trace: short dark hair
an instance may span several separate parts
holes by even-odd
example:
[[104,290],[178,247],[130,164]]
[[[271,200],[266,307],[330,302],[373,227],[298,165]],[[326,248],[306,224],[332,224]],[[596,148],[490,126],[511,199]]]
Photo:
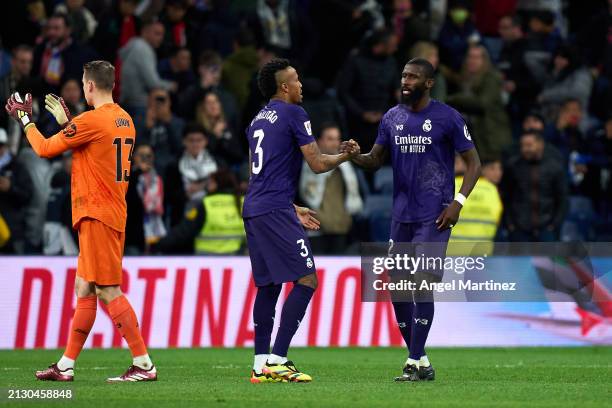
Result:
[[184,46],[172,46],[170,52],[170,56],[171,58],[176,57],[179,53],[183,51],[187,51],[190,52],[190,49]]
[[18,53],[23,52],[28,52],[32,53],[34,48],[29,45],[25,44],[21,44],[19,45],[18,45],[12,49],[12,56],[15,57],[16,57]]
[[540,21],[544,24],[548,26],[554,25],[555,21],[555,16],[553,12],[549,10],[535,10],[531,16],[531,19],[536,19]]
[[321,138],[324,132],[329,129],[336,129],[341,130],[339,125],[336,122],[328,121],[323,123],[322,124],[318,133],[318,138]]
[[503,18],[510,18],[511,23],[513,27],[523,27],[523,21],[521,17],[517,14],[509,14],[502,17]]
[[497,163],[501,163],[501,159],[497,158],[491,158],[487,159],[483,159],[481,163],[481,167],[483,167],[491,165]]
[[577,103],[582,110],[582,103],[580,100],[580,99],[573,97],[569,97],[565,99],[564,99],[561,104],[561,107],[564,107],[571,103]]
[[290,66],[290,62],[286,59],[280,59],[276,58],[265,64],[259,71],[257,79],[258,86],[262,94],[266,100],[270,99],[277,91],[276,73],[288,68]]
[[110,62],[102,60],[95,60],[85,63],[83,66],[84,76],[95,83],[97,88],[108,91],[112,91],[115,83],[115,68]]
[[216,51],[210,50],[205,50],[200,54],[198,64],[200,66],[205,65],[203,66],[219,65],[222,63],[222,59],[220,55]]
[[206,138],[208,138],[206,131],[203,126],[202,126],[196,122],[192,122],[187,124],[184,128],[183,133],[183,139],[187,137],[188,134],[195,133],[201,133]]
[[63,20],[66,27],[72,27],[72,21],[71,17],[68,14],[64,13],[56,12],[54,13],[48,17],[47,21],[51,20],[52,19],[61,19]]
[[533,129],[527,129],[522,131],[521,138],[522,138],[526,136],[533,136],[538,140],[543,141],[544,139],[542,134],[540,131]]
[[405,64],[408,65],[416,65],[420,67],[426,78],[427,79],[433,79],[435,74],[435,70],[432,64],[427,60],[423,58],[418,57],[410,60]]

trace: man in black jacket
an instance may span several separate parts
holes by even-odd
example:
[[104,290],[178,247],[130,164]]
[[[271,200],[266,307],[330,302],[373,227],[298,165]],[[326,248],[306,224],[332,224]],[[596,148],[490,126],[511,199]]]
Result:
[[68,16],[61,14],[54,14],[46,21],[44,41],[37,46],[34,52],[33,75],[42,77],[44,87],[46,92],[60,94],[60,86],[68,79],[81,80],[83,73],[83,64],[89,61],[95,59],[96,53],[89,48],[78,44],[71,36],[71,22]]
[[563,221],[567,205],[568,195],[568,186],[564,167],[553,147],[547,146],[541,134],[534,131],[528,130],[523,133],[520,140],[520,153],[509,159],[505,170],[501,189],[506,210],[505,221],[510,234],[510,241],[517,242],[552,242],[558,240],[560,227]]
[[364,151],[369,151],[372,146],[377,135],[378,125],[385,111],[395,104],[399,95],[396,65],[393,55],[397,48],[397,40],[392,32],[385,30],[373,32],[365,41],[364,48],[358,53],[350,56],[338,77],[337,89],[339,98],[346,109],[350,136],[356,140]]

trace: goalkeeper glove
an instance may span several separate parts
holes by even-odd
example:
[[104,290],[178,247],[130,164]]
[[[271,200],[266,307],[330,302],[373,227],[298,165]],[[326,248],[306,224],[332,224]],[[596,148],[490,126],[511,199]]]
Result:
[[64,99],[54,94],[47,94],[45,98],[45,107],[47,111],[51,113],[54,117],[57,123],[63,128],[72,120],[72,116],[68,108],[65,103]]
[[31,119],[32,117],[32,95],[28,92],[23,100],[17,91],[8,99],[6,106],[5,104],[5,109],[9,115],[19,122],[23,129],[26,130],[30,126],[34,125]]

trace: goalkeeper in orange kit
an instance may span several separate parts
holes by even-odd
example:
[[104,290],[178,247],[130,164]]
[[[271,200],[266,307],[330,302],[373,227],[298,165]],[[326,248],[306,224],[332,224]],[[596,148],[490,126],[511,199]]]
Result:
[[60,360],[45,370],[37,371],[35,375],[40,380],[73,381],[75,362],[95,321],[98,297],[106,304],[113,322],[127,342],[133,357],[133,363],[122,376],[107,379],[108,382],[134,381],[153,381],[157,379],[156,369],[148,355],[138,324],[136,314],[120,289],[122,278],[122,261],[127,211],[125,197],[130,176],[130,164],[135,142],[135,131],[132,119],[112,98],[115,74],[115,68],[107,61],[94,61],[84,64],[83,89],[86,103],[94,108],[72,119],[63,99],[51,94],[45,97],[46,108],[64,129],[46,140],[32,121],[32,97],[28,93],[23,99],[17,92],[10,97],[5,107],[9,115],[19,121],[33,149],[39,156],[48,158],[56,156],[68,150],[73,150],[71,192],[73,227],[78,230],[80,250],[75,281],[77,303],[66,349]]

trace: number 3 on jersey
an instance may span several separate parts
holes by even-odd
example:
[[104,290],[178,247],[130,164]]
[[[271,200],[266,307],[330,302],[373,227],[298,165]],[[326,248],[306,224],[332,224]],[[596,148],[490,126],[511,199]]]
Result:
[[253,137],[258,141],[255,148],[254,153],[256,157],[253,158],[252,165],[252,174],[259,174],[263,166],[263,148],[260,146],[264,138],[264,132],[262,129],[254,130]]

